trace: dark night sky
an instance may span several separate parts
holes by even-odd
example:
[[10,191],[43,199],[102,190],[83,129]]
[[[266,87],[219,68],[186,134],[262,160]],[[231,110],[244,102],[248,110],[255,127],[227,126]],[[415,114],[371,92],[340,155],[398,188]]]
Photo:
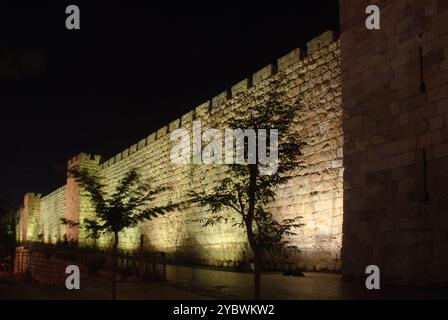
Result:
[[[338,5],[336,0],[281,2],[254,2],[249,4],[209,1],[210,7],[191,1],[161,6],[147,4],[145,8],[136,4],[104,2],[92,4],[73,0],[65,3],[20,5],[15,2],[0,4],[0,79],[1,83],[0,164],[0,195],[18,206],[25,192],[31,191],[45,194],[65,183],[65,168],[67,160],[80,152],[88,152],[110,157],[268,64],[295,48],[305,46],[306,41],[329,29],[338,30]],[[65,30],[65,7],[69,4],[78,4],[81,12],[81,31]]]

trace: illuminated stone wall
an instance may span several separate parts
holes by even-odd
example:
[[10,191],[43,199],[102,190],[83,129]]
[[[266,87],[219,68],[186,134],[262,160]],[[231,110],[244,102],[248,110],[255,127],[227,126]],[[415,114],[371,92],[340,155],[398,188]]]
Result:
[[[340,250],[342,238],[342,144],[342,117],[340,75],[340,55],[339,42],[330,31],[308,42],[306,50],[297,49],[215,97],[133,145],[110,159],[98,165],[99,159],[83,154],[69,161],[69,165],[86,165],[103,176],[109,192],[113,191],[118,182],[130,168],[137,168],[144,178],[152,179],[154,185],[168,184],[173,190],[158,198],[157,202],[164,205],[169,199],[173,202],[184,201],[189,190],[207,190],[226,175],[226,166],[188,165],[173,165],[170,161],[170,151],[175,142],[170,142],[169,133],[181,127],[191,130],[193,120],[201,120],[203,130],[209,128],[224,128],[226,119],[237,109],[246,108],[244,104],[248,95],[262,101],[273,88],[273,82],[280,82],[280,90],[285,91],[289,99],[303,99],[304,107],[296,123],[300,137],[308,144],[304,152],[305,168],[294,173],[294,179],[278,191],[278,200],[271,208],[278,220],[302,215],[305,226],[291,241],[301,249],[301,254],[291,259],[303,267],[319,270],[338,270],[340,266]],[[196,220],[206,214],[206,209],[192,205],[181,212],[176,212],[141,224],[133,230],[129,230],[121,235],[120,247],[126,249],[138,248],[142,234],[147,249],[166,252],[173,259],[212,265],[233,265],[246,260],[251,256],[243,229],[225,223],[205,228]],[[69,176],[66,188],[66,216],[77,221],[93,214],[92,208],[85,195]],[[81,230],[71,230],[71,239],[78,239],[81,244],[88,243]],[[110,239],[99,239],[98,245],[110,246]]]
[[27,193],[24,197],[23,207],[21,209],[21,214],[19,222],[19,239],[22,241],[35,241],[39,240],[40,228],[40,202],[41,194]]
[[[448,82],[448,0],[389,0],[377,1],[341,0],[341,38],[344,127],[344,164],[345,168],[343,266],[343,273],[346,278],[363,280],[366,266],[374,264],[380,266],[382,282],[414,285],[427,284],[448,284]],[[365,26],[365,8],[373,2],[379,6],[381,14],[381,30],[367,30]]]
[[[101,168],[99,167],[100,161],[100,156],[96,156],[82,153],[69,160],[67,166],[68,170],[67,179],[66,203],[65,218],[76,223],[79,223],[85,219],[93,219],[95,215],[93,206],[85,190],[79,186],[79,185],[71,175],[69,170],[76,168],[87,170],[93,174],[101,176]],[[92,239],[88,238],[85,228],[71,227],[68,224],[66,227],[67,241],[79,241],[80,243],[89,245],[93,244]]]
[[47,243],[54,243],[63,240],[66,229],[61,223],[60,219],[64,216],[66,208],[66,186],[64,186],[46,196],[41,198],[40,203],[40,217],[39,215],[40,223],[39,221],[41,235],[41,240]]

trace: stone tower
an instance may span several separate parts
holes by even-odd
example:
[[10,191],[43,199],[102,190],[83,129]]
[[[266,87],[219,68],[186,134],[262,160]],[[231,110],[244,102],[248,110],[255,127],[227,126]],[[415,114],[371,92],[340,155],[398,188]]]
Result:
[[[91,155],[89,154],[81,153],[68,161],[67,168],[68,168],[65,198],[66,203],[65,212],[65,218],[76,223],[82,222],[86,218],[92,218],[94,211],[90,202],[84,191],[69,171],[76,169],[86,169],[93,173],[99,174],[100,156]],[[86,238],[85,230],[76,226],[75,227],[68,225],[66,227],[66,236],[68,241],[87,241]]]
[[19,236],[22,241],[35,241],[39,240],[39,235],[41,234],[40,221],[40,202],[41,194],[31,193],[26,193],[24,199],[23,206],[21,210],[21,217],[23,217],[20,225],[19,226],[20,233]]
[[[414,285],[448,283],[448,149],[448,0],[389,0],[385,1],[359,0],[340,0],[342,71],[344,151],[344,212],[342,260],[344,277],[351,279],[362,279],[367,265],[379,265],[383,282]],[[374,3],[381,9],[381,30],[369,30],[365,27],[366,7]]]

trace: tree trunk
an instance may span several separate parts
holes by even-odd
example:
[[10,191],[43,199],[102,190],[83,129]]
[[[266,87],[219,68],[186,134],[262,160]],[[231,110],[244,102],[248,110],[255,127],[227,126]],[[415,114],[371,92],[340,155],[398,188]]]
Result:
[[254,257],[254,300],[260,300],[261,298],[261,258],[259,252],[255,252]]
[[119,238],[117,232],[115,232],[114,235],[114,241],[112,253],[112,299],[115,300],[116,300],[116,276],[117,256],[117,251]]
[[249,165],[249,191],[248,189],[249,204],[248,211],[245,220],[246,230],[249,244],[253,252],[254,256],[254,299],[259,300],[261,296],[261,250],[256,240],[255,235],[253,229],[253,225],[255,217],[255,209],[256,199],[255,195],[256,191],[257,165]]

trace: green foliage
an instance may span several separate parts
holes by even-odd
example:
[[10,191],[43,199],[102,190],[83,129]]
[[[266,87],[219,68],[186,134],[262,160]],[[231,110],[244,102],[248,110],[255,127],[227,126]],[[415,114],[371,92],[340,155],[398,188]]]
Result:
[[[130,170],[118,184],[115,190],[110,196],[106,194],[100,177],[93,174],[84,169],[71,171],[71,173],[88,193],[95,209],[95,219],[83,219],[83,226],[88,232],[91,238],[98,239],[102,234],[113,233],[119,233],[125,229],[137,226],[139,222],[152,219],[171,211],[174,211],[178,206],[171,203],[161,206],[151,206],[151,203],[162,193],[170,189],[166,187],[153,187],[149,184],[141,181],[140,176],[136,170]],[[68,224],[73,223],[65,221]]]
[[290,219],[283,219],[281,223],[274,219],[272,213],[269,212],[260,207],[257,207],[254,218],[255,225],[255,241],[260,247],[270,252],[285,256],[289,256],[291,253],[299,251],[297,247],[290,244],[289,240],[286,237],[292,236],[296,234],[291,230],[302,228],[304,224],[298,222],[301,218],[300,216]]
[[9,245],[13,245],[15,241],[15,232],[16,228],[15,223],[15,210],[6,200],[0,199],[0,245],[4,244]]

